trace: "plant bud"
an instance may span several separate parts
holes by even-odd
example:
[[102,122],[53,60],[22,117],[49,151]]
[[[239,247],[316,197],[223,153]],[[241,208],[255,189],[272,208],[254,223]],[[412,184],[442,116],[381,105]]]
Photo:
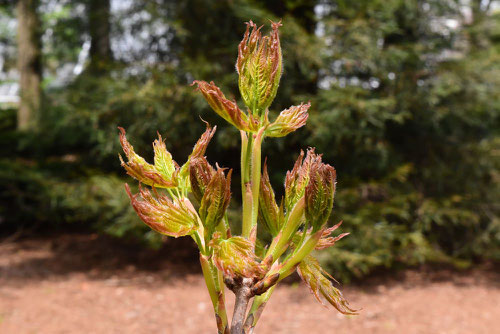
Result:
[[264,164],[263,173],[261,180],[260,192],[259,199],[259,216],[260,220],[271,234],[276,237],[284,222],[284,216],[283,207],[278,207],[276,203],[275,196],[274,192],[270,183],[269,176],[267,170],[267,166],[268,165]]
[[301,104],[298,106],[293,106],[289,108],[282,111],[274,122],[267,128],[266,132],[266,136],[273,137],[282,137],[292,132],[305,125],[308,117],[308,112],[307,112],[310,107],[310,103],[305,104]]
[[140,193],[142,200],[137,199],[137,195],[132,194],[128,185],[126,183],[125,188],[134,209],[144,223],[154,230],[162,234],[169,236],[178,237],[193,234],[198,228],[198,217],[191,204],[187,198],[180,198],[173,201],[166,196],[160,196],[157,194],[155,198],[147,189],[140,188]]
[[285,182],[285,207],[288,213],[290,212],[299,199],[304,196],[306,185],[307,187],[310,177],[310,169],[312,164],[315,163],[321,162],[321,156],[314,153],[314,149],[309,149],[304,160],[304,153],[302,150],[292,170],[287,172]]
[[310,179],[305,190],[305,202],[306,200],[305,213],[306,219],[309,221],[313,228],[313,233],[322,228],[327,221],[333,207],[336,177],[336,170],[330,165],[321,163],[321,161],[317,161],[310,166]]
[[269,276],[265,277],[260,281],[253,286],[252,290],[252,294],[255,295],[260,295],[264,293],[270,289],[271,287],[277,284],[280,277],[280,273],[276,273]]
[[243,39],[240,43],[238,49],[238,57],[236,65],[236,69],[239,75],[239,86],[240,92],[245,103],[252,112],[254,116],[260,117],[274,100],[277,90],[282,72],[282,56],[278,30],[282,23],[272,23],[272,31],[269,36],[262,37],[261,30],[262,26],[258,28],[252,21],[247,23],[247,28]]
[[222,219],[229,204],[231,195],[230,190],[230,186],[232,170],[228,171],[227,178],[224,173],[224,169],[218,167],[217,171],[213,175],[206,187],[200,204],[199,214],[206,229],[207,236],[211,236],[213,232]]
[[196,158],[191,161],[189,167],[190,177],[191,191],[196,199],[200,204],[206,188],[210,182],[213,176],[216,172],[214,168],[209,164],[205,157]]
[[253,250],[253,243],[247,239],[239,236],[237,236],[226,239],[221,238],[220,233],[216,232],[209,244],[213,249],[213,263],[227,276],[234,277],[241,276],[249,278],[261,278],[265,275],[265,271],[257,260]]

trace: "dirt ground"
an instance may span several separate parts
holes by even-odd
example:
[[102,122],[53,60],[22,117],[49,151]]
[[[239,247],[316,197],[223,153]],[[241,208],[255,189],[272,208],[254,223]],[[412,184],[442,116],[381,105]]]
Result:
[[[190,240],[174,239],[163,249],[155,251],[91,234],[65,235],[47,238],[10,240],[0,241],[0,333],[149,333],[216,333],[210,302],[197,263],[195,250],[183,246]],[[342,288],[352,307],[362,308],[360,316],[344,316],[317,303],[304,285],[296,283],[281,284],[270,301],[256,330],[257,334],[300,333],[334,333],[338,334],[397,333],[461,334],[500,333],[500,272],[491,266],[459,273],[446,269],[430,269],[409,270],[391,275],[376,276],[358,284]]]

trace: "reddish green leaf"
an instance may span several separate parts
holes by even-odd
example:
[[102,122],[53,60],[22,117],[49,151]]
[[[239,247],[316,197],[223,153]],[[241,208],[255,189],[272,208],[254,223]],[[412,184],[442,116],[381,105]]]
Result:
[[357,310],[350,308],[349,304],[342,294],[341,291],[334,287],[331,281],[332,277],[321,268],[317,259],[310,255],[307,255],[297,268],[299,275],[307,285],[318,301],[324,305],[326,305],[321,298],[322,297],[340,312],[344,314],[352,315],[357,314]]
[[275,198],[275,194],[270,183],[269,176],[267,170],[267,166],[265,162],[263,170],[263,174],[261,178],[261,182],[259,200],[259,219],[272,235],[276,236],[281,228],[284,222],[284,216],[283,207],[278,207]]
[[257,131],[260,122],[252,116],[247,116],[237,105],[235,101],[231,101],[226,98],[220,89],[212,82],[208,83],[204,81],[195,80],[192,85],[197,84],[198,88],[197,88],[202,94],[208,103],[216,113],[228,122],[240,130],[247,131]]
[[301,104],[298,106],[293,106],[289,108],[282,111],[274,122],[270,124],[266,131],[266,135],[270,137],[282,137],[292,132],[305,125],[308,117],[308,112],[307,112],[310,107],[310,103],[305,104]]
[[306,218],[313,227],[313,232],[317,231],[323,227],[327,221],[329,217],[333,207],[336,178],[336,171],[332,166],[322,163],[320,159],[316,159],[311,165],[309,175],[310,178],[305,190],[305,197],[306,203],[305,212]]
[[162,234],[175,237],[185,236],[195,232],[198,227],[198,217],[192,205],[187,198],[180,198],[173,201],[166,196],[157,195],[153,196],[150,191],[144,188],[140,188],[140,195],[142,199],[138,199],[139,194],[133,195],[129,187],[126,183],[125,187],[133,207],[141,219],[150,227],[154,230]]
[[154,142],[155,156],[155,165],[152,165],[146,162],[143,158],[136,154],[132,146],[128,141],[126,137],[126,133],[124,129],[119,126],[120,134],[120,141],[123,149],[128,161],[125,163],[121,156],[120,157],[121,164],[126,170],[128,174],[146,185],[155,186],[161,188],[172,188],[178,186],[176,176],[178,169],[178,165],[172,159],[170,154],[166,149],[165,145],[160,136],[159,139]]
[[224,169],[218,167],[217,171],[213,175],[210,181],[206,187],[200,205],[199,213],[206,230],[207,235],[210,236],[222,219],[229,204],[230,198],[231,197],[230,186],[232,170],[228,171],[227,178],[224,173]]
[[193,159],[190,163],[189,170],[190,178],[191,190],[194,196],[198,202],[201,202],[206,188],[209,184],[213,176],[216,172],[214,168],[209,164],[205,157]]
[[213,238],[209,244],[213,249],[213,262],[225,275],[233,277],[240,276],[252,278],[261,278],[265,275],[265,271],[261,264],[258,262],[254,252],[253,244],[248,239],[238,236],[233,237],[226,239],[221,238],[220,233],[214,233]]

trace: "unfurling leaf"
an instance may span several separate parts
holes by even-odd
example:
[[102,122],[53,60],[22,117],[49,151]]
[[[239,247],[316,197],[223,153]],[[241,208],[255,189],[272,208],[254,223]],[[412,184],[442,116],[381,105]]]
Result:
[[154,165],[157,170],[164,175],[171,179],[175,176],[174,175],[179,168],[178,164],[172,159],[172,155],[167,151],[165,143],[160,134],[158,132],[158,138],[153,142],[154,154]]
[[193,207],[187,198],[177,198],[173,201],[166,196],[157,195],[153,196],[149,190],[140,187],[140,194],[142,200],[137,198],[139,194],[133,195],[129,187],[126,183],[125,188],[133,207],[141,219],[152,229],[162,234],[175,237],[189,235],[195,232],[198,227],[198,217]]
[[282,111],[274,122],[270,124],[266,131],[266,136],[273,137],[282,137],[292,132],[305,125],[308,117],[308,112],[307,112],[310,107],[310,103],[305,104],[301,104],[298,106],[293,106],[289,108]]
[[189,167],[192,160],[194,159],[203,157],[206,151],[208,145],[210,141],[214,135],[216,130],[216,125],[212,129],[207,122],[207,127],[205,131],[198,140],[194,146],[192,152],[189,156],[187,161],[180,169],[179,174],[182,179],[187,184],[189,180]]
[[217,170],[206,187],[203,196],[201,200],[199,212],[203,223],[206,229],[207,236],[210,236],[222,219],[229,204],[230,198],[231,197],[230,186],[232,170],[228,171],[227,178],[224,173],[224,169],[218,167]]
[[276,236],[281,228],[284,222],[285,217],[284,216],[283,207],[278,207],[275,198],[275,194],[270,183],[269,176],[267,170],[267,166],[268,165],[264,164],[263,173],[261,180],[260,192],[259,199],[259,219],[272,235]]
[[312,163],[310,169],[310,178],[305,190],[305,199],[306,203],[305,210],[305,214],[306,218],[313,227],[313,232],[320,230],[326,223],[329,217],[333,207],[336,178],[336,171],[332,166],[322,163],[320,159]]
[[208,103],[216,113],[238,129],[245,131],[257,131],[260,122],[252,116],[247,116],[237,105],[235,101],[231,101],[226,98],[220,89],[212,82],[208,83],[204,81],[197,80],[192,83],[198,85],[197,91],[198,89],[200,91]]
[[308,149],[305,159],[304,158],[304,153],[302,150],[292,170],[286,173],[285,186],[285,207],[287,212],[291,210],[301,197],[304,196],[305,190],[309,182],[311,165],[316,163],[321,162],[321,156],[314,153],[314,149]]
[[132,146],[127,140],[125,130],[119,126],[120,134],[120,141],[128,160],[125,163],[120,155],[121,165],[126,169],[127,173],[142,183],[151,186],[158,188],[174,188],[189,189],[189,164],[192,159],[203,157],[207,147],[216,130],[216,127],[212,128],[207,124],[207,128],[195,145],[186,163],[181,167],[173,160],[171,155],[166,149],[165,144],[160,135],[158,139],[154,141],[153,146],[155,154],[154,161],[154,165],[149,164],[143,158],[136,154]]
[[350,234],[348,233],[342,233],[335,237],[331,237],[330,235],[343,223],[341,222],[332,227],[325,229],[315,248],[316,250],[320,250],[328,248],[334,246],[335,243],[344,237]]
[[[332,227],[324,229],[315,247],[315,250],[320,250],[328,248],[333,246],[338,241],[350,233],[342,233],[335,237],[329,236],[343,223],[341,222]],[[297,233],[293,236],[292,243],[293,247],[297,246],[302,238],[304,232],[302,231]]]
[[213,248],[213,262],[225,275],[233,277],[240,276],[251,278],[261,278],[265,275],[265,271],[261,264],[258,262],[254,252],[253,245],[251,241],[243,237],[237,236],[226,239],[221,238],[220,233],[216,232],[208,245]]
[[152,165],[146,162],[143,158],[136,154],[132,146],[128,141],[126,137],[126,133],[124,129],[119,126],[120,134],[120,141],[123,149],[128,161],[125,163],[121,156],[120,157],[121,164],[126,170],[128,174],[146,185],[154,186],[160,188],[172,188],[177,186],[176,176],[178,169],[178,165],[172,159],[171,154],[167,151],[161,136],[153,143],[155,154],[155,165]]
[[350,308],[349,304],[338,289],[334,287],[330,279],[333,279],[319,264],[316,258],[310,255],[307,255],[298,266],[297,271],[302,280],[306,283],[311,291],[319,302],[325,305],[321,297],[321,296],[340,312],[344,314],[352,315],[357,314],[357,310]]
[[194,146],[191,154],[189,155],[187,164],[190,160],[204,156],[208,145],[214,135],[216,131],[216,127],[215,125],[212,129],[208,123],[206,123],[206,127],[207,126],[205,131],[200,137]]
[[269,106],[275,98],[282,71],[282,56],[278,30],[282,23],[272,23],[272,30],[269,36],[262,37],[261,30],[262,27],[258,27],[251,21],[247,23],[247,28],[243,39],[240,43],[238,49],[238,56],[236,67],[239,77],[239,89],[245,104],[251,109],[255,116],[261,116]]
[[191,190],[194,196],[200,204],[206,188],[210,182],[213,176],[216,172],[214,168],[209,164],[205,157],[201,157],[193,159],[190,163],[189,170],[190,178]]

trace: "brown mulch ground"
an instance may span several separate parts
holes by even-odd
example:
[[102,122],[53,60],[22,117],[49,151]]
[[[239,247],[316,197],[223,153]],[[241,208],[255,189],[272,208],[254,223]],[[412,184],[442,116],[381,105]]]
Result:
[[[172,240],[163,250],[155,251],[92,235],[71,235],[67,234],[54,237],[0,242],[0,333],[185,333],[216,333],[208,294],[196,262],[196,250],[183,247],[189,240]],[[360,316],[343,316],[318,304],[302,284],[282,284],[276,290],[257,328],[257,333],[337,333],[400,333],[459,334],[500,333],[500,272],[490,267],[458,273],[447,269],[430,269],[409,270],[395,274],[374,277],[363,283],[345,287],[343,291],[353,307],[363,309]]]

